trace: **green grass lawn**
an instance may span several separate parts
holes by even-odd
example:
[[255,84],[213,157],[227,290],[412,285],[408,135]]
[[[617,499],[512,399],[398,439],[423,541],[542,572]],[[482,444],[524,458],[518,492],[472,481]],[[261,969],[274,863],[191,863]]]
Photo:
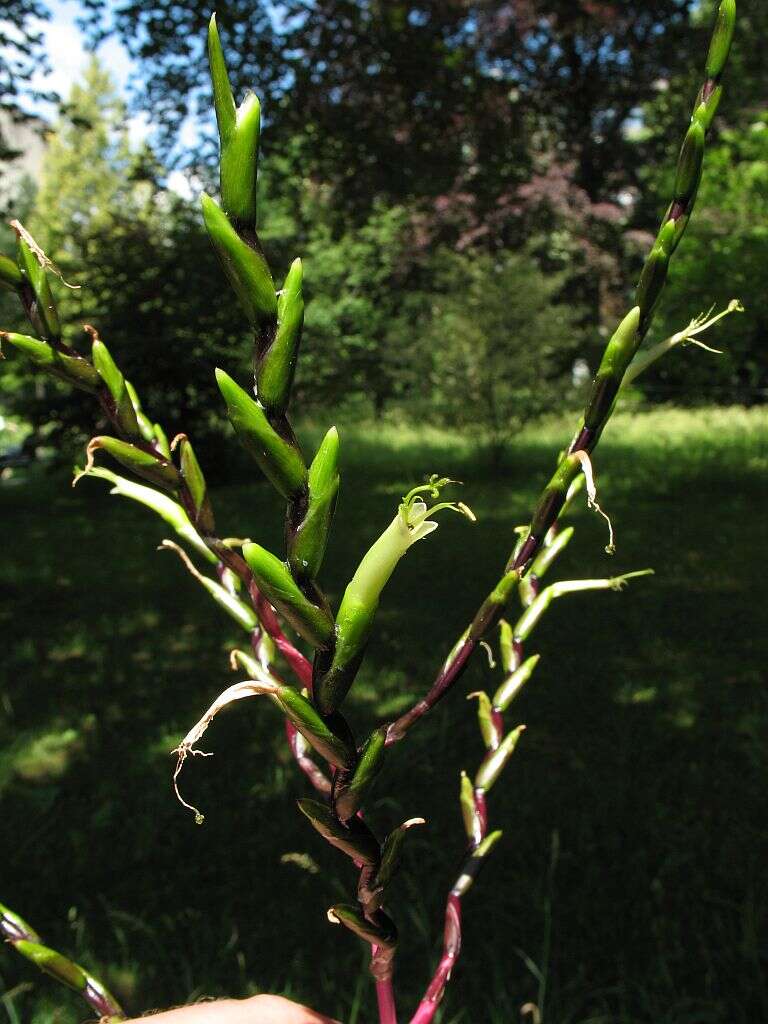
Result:
[[[465,904],[465,950],[442,1011],[443,1024],[517,1022],[522,1003],[543,1002],[545,1024],[736,1024],[768,1019],[766,835],[766,591],[768,413],[735,409],[617,415],[595,460],[601,501],[617,528],[617,554],[605,555],[606,525],[580,502],[572,517],[578,532],[552,578],[600,576],[653,566],[656,576],[636,581],[623,593],[580,594],[555,604],[526,648],[543,656],[538,671],[506,719],[529,727],[490,801],[491,821],[505,836]],[[372,1022],[371,994],[359,941],[326,923],[325,908],[348,893],[355,874],[309,827],[293,803],[306,791],[286,752],[278,719],[266,702],[244,702],[220,717],[204,739],[216,757],[189,762],[183,781],[186,795],[207,813],[203,828],[172,797],[170,750],[218,692],[232,681],[226,652],[244,639],[171,555],[154,550],[166,531],[150,513],[108,494],[103,481],[85,481],[72,492],[67,473],[35,470],[0,483],[3,676],[0,709],[1,898],[30,921],[48,941],[99,970],[133,1012],[211,995],[273,990],[293,994],[352,1024]],[[350,717],[360,733],[420,695],[498,573],[570,427],[557,421],[524,433],[497,468],[470,444],[447,433],[342,429],[342,493],[323,583],[337,600],[360,555],[391,518],[400,494],[431,471],[458,477],[479,523],[446,516],[436,534],[410,551],[386,592],[368,657],[350,699]],[[420,814],[428,826],[413,833],[390,907],[402,931],[397,979],[404,1013],[412,1011],[437,955],[444,897],[463,851],[457,775],[482,757],[476,722],[464,695],[500,677],[479,657],[448,700],[393,751],[370,806],[370,821],[381,831]],[[0,1021],[69,1024],[87,1016],[76,999],[59,990],[8,949],[0,951]],[[220,530],[278,547],[282,516],[255,468],[251,481],[219,488],[215,496]]]

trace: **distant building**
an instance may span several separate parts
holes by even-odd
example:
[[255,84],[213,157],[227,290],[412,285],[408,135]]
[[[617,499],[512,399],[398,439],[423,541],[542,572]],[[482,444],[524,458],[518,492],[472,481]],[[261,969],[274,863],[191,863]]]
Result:
[[41,119],[33,117],[17,122],[7,110],[0,110],[0,211],[6,212],[11,208],[28,181],[37,182],[40,178],[46,147],[45,134],[46,125]]

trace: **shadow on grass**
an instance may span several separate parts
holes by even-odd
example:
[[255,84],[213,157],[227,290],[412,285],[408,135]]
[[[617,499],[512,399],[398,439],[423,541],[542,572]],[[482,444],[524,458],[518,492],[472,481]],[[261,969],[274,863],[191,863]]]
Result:
[[[690,414],[617,419],[596,463],[602,500],[617,526],[618,554],[606,557],[604,523],[581,507],[574,514],[577,536],[558,566],[558,578],[607,575],[652,565],[658,574],[624,592],[577,595],[556,603],[527,646],[542,662],[507,721],[529,729],[490,801],[491,818],[506,834],[466,904],[466,954],[455,976],[442,1021],[514,1021],[546,983],[545,1021],[726,1024],[768,1018],[764,974],[766,821],[764,809],[766,624],[761,596],[764,591],[766,418],[755,413],[702,423]],[[245,702],[220,718],[205,739],[216,757],[190,762],[183,777],[184,792],[207,813],[202,829],[172,796],[170,749],[228,681],[227,650],[244,639],[169,557],[155,553],[164,525],[89,481],[72,493],[64,474],[34,472],[2,483],[0,501],[7,545],[1,568],[3,665],[0,802],[3,842],[2,899],[30,920],[49,942],[100,968],[134,1011],[211,994],[244,994],[258,987],[292,993],[353,1024],[373,1019],[359,944],[324,920],[326,906],[347,893],[354,877],[291,806],[304,790],[284,749],[278,719],[266,702]],[[387,591],[367,660],[351,697],[350,718],[361,733],[420,694],[495,577],[565,434],[557,424],[523,436],[498,470],[449,434],[345,431],[343,491],[323,582],[337,600],[360,555],[391,517],[400,494],[426,472],[438,471],[465,480],[463,496],[479,515],[477,526],[446,517],[437,534],[408,554]],[[382,831],[411,815],[427,817],[427,827],[414,833],[391,905],[402,933],[398,978],[405,1010],[413,1007],[435,958],[444,895],[462,850],[456,779],[481,758],[477,727],[463,694],[498,682],[498,674],[479,658],[444,707],[391,754],[369,817]],[[250,535],[279,550],[281,515],[254,471],[254,481],[219,489],[216,513],[227,535]],[[12,1001],[20,1020],[70,1023],[83,1013],[19,961],[3,953],[0,969],[6,987],[29,983]]]

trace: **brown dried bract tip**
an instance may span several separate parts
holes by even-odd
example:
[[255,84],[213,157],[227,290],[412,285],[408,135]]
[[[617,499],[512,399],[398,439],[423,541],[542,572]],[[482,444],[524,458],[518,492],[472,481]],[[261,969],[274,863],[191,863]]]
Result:
[[80,290],[81,286],[68,283],[61,272],[45,253],[24,226],[17,220],[10,220],[9,224],[19,238],[25,242],[37,260],[40,266],[54,273],[64,285],[72,290]]
[[597,491],[590,458],[587,452],[583,450],[577,450],[572,453],[578,458],[586,481],[588,504],[589,508],[595,511],[606,520],[609,531],[609,542],[605,549],[607,554],[615,554],[615,537],[612,523],[610,517],[606,514],[597,501]]

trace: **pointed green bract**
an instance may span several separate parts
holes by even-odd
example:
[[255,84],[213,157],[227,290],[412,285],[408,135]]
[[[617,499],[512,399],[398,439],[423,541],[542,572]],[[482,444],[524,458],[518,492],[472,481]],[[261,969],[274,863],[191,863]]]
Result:
[[[138,423],[141,435],[146,442],[153,443],[156,441],[156,433],[155,426],[142,410],[141,402],[135,388],[129,380],[125,379],[125,386],[133,406]],[[169,457],[170,451],[166,456]]]
[[400,866],[403,844],[407,833],[414,825],[424,825],[424,820],[420,818],[415,818],[407,821],[392,831],[385,840],[382,846],[380,862],[372,883],[373,888],[383,890],[387,888]]
[[56,951],[38,943],[21,940],[15,943],[15,949],[46,973],[76,991],[81,992],[85,989],[88,981],[86,974],[80,967]]
[[111,398],[115,423],[124,435],[131,440],[135,441],[141,439],[141,434],[134,404],[127,388],[125,378],[115,363],[106,345],[98,339],[93,342],[92,351],[93,364],[102,380]]
[[220,182],[222,206],[224,212],[236,222],[251,229],[255,226],[257,214],[257,174],[260,131],[260,103],[255,94],[249,93],[237,111],[235,128],[227,143],[222,145],[220,160]]
[[[625,371],[638,349],[640,342],[641,303],[638,299],[638,304],[625,316],[608,342],[598,369],[593,392],[584,414],[584,424],[595,430],[608,417],[615,401]],[[650,260],[646,267],[652,266]]]
[[273,699],[315,750],[331,764],[339,768],[349,768],[355,761],[355,751],[353,746],[334,733],[309,700],[300,693],[285,685],[274,695]]
[[496,750],[488,754],[482,763],[475,777],[475,787],[486,792],[490,790],[514,751],[525,726],[519,726],[506,735]]
[[497,745],[500,738],[495,724],[493,718],[491,702],[488,695],[483,691],[468,695],[477,699],[478,703],[477,713],[479,726],[482,738],[487,749],[492,749]]
[[685,137],[679,158],[674,187],[675,198],[681,201],[690,202],[696,194],[701,176],[705,145],[705,129],[695,121],[691,125]]
[[325,552],[337,498],[340,480],[338,470],[339,437],[336,428],[332,427],[325,436],[309,468],[308,481],[307,507],[303,518],[297,529],[288,536],[288,559],[293,574],[300,579],[314,580],[319,574]]
[[373,607],[346,597],[336,616],[336,641],[328,661],[328,655],[321,656],[317,659],[313,694],[315,702],[323,714],[332,714],[339,708],[349,690],[361,663],[373,624],[378,602]]
[[222,207],[227,215],[251,228],[255,227],[257,202],[257,174],[260,127],[260,107],[258,99],[253,93],[248,94],[238,109],[235,104],[214,14],[210,19],[208,33],[208,53],[215,108],[220,140],[220,176]]
[[205,225],[227,276],[251,325],[256,329],[269,328],[274,329],[277,313],[277,298],[271,273],[262,253],[244,241],[231,224],[223,210],[208,196],[204,194],[201,201]]
[[215,12],[210,19],[208,29],[208,53],[213,92],[214,104],[219,133],[222,146],[228,142],[235,128],[236,112],[235,102],[230,86],[228,73],[218,31]]
[[259,588],[273,605],[281,612],[296,631],[315,648],[326,648],[333,639],[334,626],[333,619],[328,611],[312,602],[299,587],[293,578],[287,565],[269,551],[254,542],[243,545],[243,555],[253,574]]
[[[555,520],[565,502],[567,494],[571,484],[581,470],[581,465],[577,457],[573,455],[567,455],[562,459],[544,490],[532,517],[529,534],[542,540]],[[507,603],[505,594],[503,603]],[[586,414],[585,421],[589,426]]]
[[264,354],[257,369],[257,391],[259,399],[268,410],[283,412],[288,404],[296,367],[303,326],[304,308],[302,285],[303,273],[301,259],[296,259],[291,266],[277,300],[277,327],[274,340]]
[[460,778],[460,804],[465,832],[470,841],[474,841],[476,837],[478,828],[478,818],[477,809],[474,796],[474,788],[472,782],[466,772],[462,771]]
[[301,799],[297,802],[299,808],[319,833],[331,844],[344,852],[351,858],[369,866],[378,865],[380,852],[378,844],[368,828],[358,819],[353,819],[349,826],[342,825],[332,813],[328,806],[312,799]]
[[137,446],[113,437],[101,435],[93,439],[88,446],[89,456],[97,448],[103,449],[125,467],[153,483],[175,492],[180,481],[179,473],[172,464],[156,457]]
[[328,911],[329,918],[332,922],[342,924],[363,940],[373,945],[391,950],[397,944],[397,931],[393,921],[381,911],[377,913],[375,924],[363,915],[359,908],[351,904],[337,904]]
[[344,822],[352,817],[361,806],[382,768],[387,728],[386,726],[373,731],[361,748],[357,764],[348,783],[337,792],[335,802],[335,811]]
[[705,130],[709,129],[718,109],[722,97],[723,89],[722,85],[718,83],[706,99],[701,99],[696,108],[694,114],[695,119]]
[[723,71],[728,59],[732,43],[736,21],[736,0],[721,0],[706,63],[706,74],[708,78],[715,79],[719,78]]
[[174,529],[174,531],[200,555],[215,565],[218,561],[217,557],[207,546],[194,528],[182,506],[167,495],[152,488],[123,477],[103,467],[93,466],[79,475],[104,479],[114,484],[110,493],[126,497],[139,503],[152,510]]
[[216,369],[216,379],[227,406],[229,417],[240,439],[259,464],[263,472],[282,496],[288,500],[298,495],[307,484],[307,471],[300,453],[296,447],[277,433],[269,421],[263,408],[223,370]]
[[506,710],[509,705],[516,697],[524,685],[528,682],[540,659],[540,655],[536,654],[528,658],[504,680],[496,692],[492,701],[493,707],[502,712]]
[[207,492],[205,479],[191,443],[186,435],[180,435],[180,446],[181,450],[180,471],[190,497],[194,506],[194,518],[195,524],[205,535],[213,533],[214,527],[213,515]]
[[23,238],[19,237],[17,245],[17,263],[24,276],[23,291],[26,286],[32,291],[32,297],[29,303],[25,302],[30,320],[35,330],[45,339],[57,342],[61,337],[61,328],[57,310],[53,298],[46,270],[28,244]]
[[53,348],[48,342],[25,335],[12,332],[0,332],[0,342],[7,342],[28,359],[38,369],[67,383],[91,394],[95,394],[101,385],[101,379],[95,369],[88,360],[78,356],[65,353]]
[[500,632],[499,643],[502,666],[503,670],[508,673],[513,671],[517,664],[517,656],[514,647],[514,637],[512,628],[507,620],[502,619],[499,624]]
[[153,432],[155,443],[158,449],[166,459],[170,459],[171,455],[170,446],[168,439],[161,425],[156,422],[153,426]]

